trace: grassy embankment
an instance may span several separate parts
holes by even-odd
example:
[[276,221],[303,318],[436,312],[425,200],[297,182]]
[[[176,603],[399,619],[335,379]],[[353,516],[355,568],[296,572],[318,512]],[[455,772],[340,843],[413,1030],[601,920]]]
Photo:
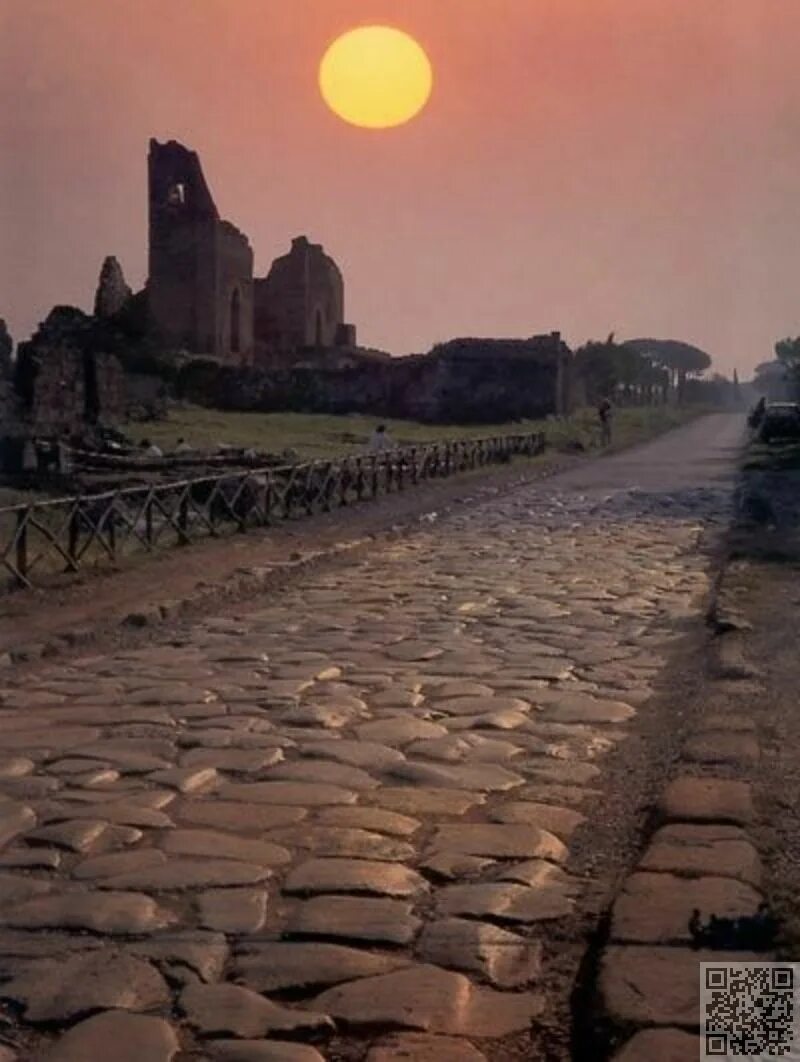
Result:
[[[138,426],[136,430],[167,451],[174,448],[179,438],[184,438],[196,449],[203,450],[224,443],[234,446],[253,447],[263,452],[280,452],[289,448],[305,459],[326,458],[362,451],[379,419],[360,415],[332,416],[291,413],[231,413],[196,407],[172,409],[167,420]],[[600,444],[596,413],[586,408],[564,420],[524,421],[508,424],[471,426],[422,424],[410,421],[384,421],[393,440],[399,445],[413,445],[458,438],[476,438],[505,434],[544,431],[551,447],[559,449],[579,441],[587,450],[598,448]],[[616,412],[614,449],[625,447],[677,426],[697,415],[697,410],[663,406],[621,409]]]

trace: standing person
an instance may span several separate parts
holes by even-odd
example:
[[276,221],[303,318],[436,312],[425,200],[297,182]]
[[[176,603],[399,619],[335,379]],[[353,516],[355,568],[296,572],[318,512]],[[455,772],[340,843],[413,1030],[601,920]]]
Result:
[[598,413],[601,429],[601,444],[604,448],[610,446],[612,439],[613,406],[610,400],[605,396],[598,405]]
[[369,446],[370,451],[374,453],[384,452],[391,449],[395,446],[386,430],[386,426],[382,424],[377,426],[370,439]]

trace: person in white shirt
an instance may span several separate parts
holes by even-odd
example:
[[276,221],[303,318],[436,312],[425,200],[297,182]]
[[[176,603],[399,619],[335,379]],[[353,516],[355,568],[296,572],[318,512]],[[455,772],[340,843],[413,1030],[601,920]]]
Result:
[[378,425],[370,438],[369,447],[370,451],[374,453],[384,452],[394,448],[394,443],[386,430],[385,425]]
[[163,451],[155,444],[146,439],[142,441],[142,442],[140,447],[146,457],[156,457],[160,458],[163,457]]
[[193,450],[192,446],[183,438],[179,438],[177,442],[175,452],[179,454],[184,454],[192,452]]

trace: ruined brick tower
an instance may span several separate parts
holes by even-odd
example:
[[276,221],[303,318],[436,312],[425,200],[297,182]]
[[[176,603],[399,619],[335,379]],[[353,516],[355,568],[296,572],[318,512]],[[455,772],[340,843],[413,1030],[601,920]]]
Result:
[[311,243],[304,235],[293,240],[290,252],[275,261],[266,279],[257,279],[255,288],[256,324],[256,340],[271,352],[281,354],[311,349],[356,346],[356,332],[353,326],[344,323],[344,282],[341,272],[333,259],[325,253],[321,245]]
[[152,333],[169,349],[216,356],[234,363],[252,362],[254,309],[253,294],[253,252],[245,235],[229,222],[221,220],[206,182],[197,154],[173,140],[163,144],[151,139],[149,159],[149,277],[147,286],[148,308]]

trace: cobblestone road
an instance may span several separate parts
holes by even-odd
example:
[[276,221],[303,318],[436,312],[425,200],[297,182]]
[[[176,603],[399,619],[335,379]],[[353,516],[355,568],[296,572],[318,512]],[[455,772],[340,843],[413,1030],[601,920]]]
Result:
[[[696,545],[704,524],[725,519],[729,489],[723,478],[740,423],[721,417],[693,427],[631,457],[614,459],[438,522],[356,565],[306,582],[233,618],[216,618],[172,631],[161,645],[59,663],[17,680],[11,672],[0,691],[0,979],[0,994],[8,1003],[7,1056],[66,1062],[166,1062],[174,1058],[319,1062],[332,1035],[357,1038],[370,1062],[501,1062],[503,1037],[527,1032],[543,1008],[542,939],[575,902],[578,884],[563,870],[572,838],[594,796],[606,753],[620,741],[645,705],[681,619],[696,614],[707,588],[706,560]],[[649,449],[650,482],[630,470]],[[702,439],[710,464],[691,459]]]

